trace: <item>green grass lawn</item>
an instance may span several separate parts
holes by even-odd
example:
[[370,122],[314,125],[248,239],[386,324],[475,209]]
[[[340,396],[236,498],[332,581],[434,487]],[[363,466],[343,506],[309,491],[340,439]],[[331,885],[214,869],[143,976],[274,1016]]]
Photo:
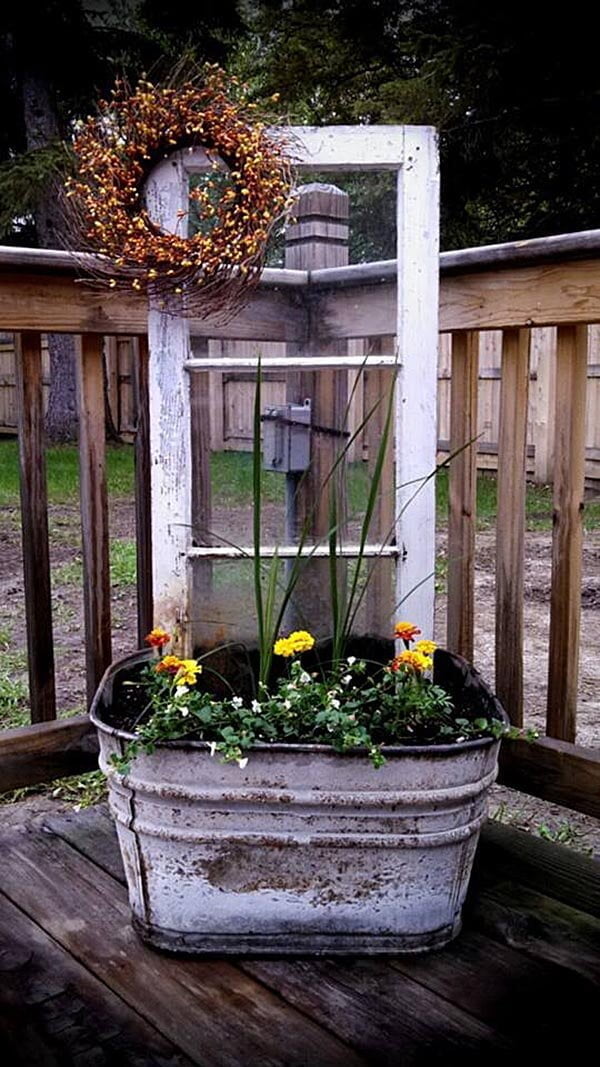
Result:
[[[211,469],[214,498],[219,505],[232,507],[250,505],[252,498],[252,453],[222,452],[211,455]],[[51,504],[77,503],[79,488],[78,451],[74,444],[49,448],[47,454],[48,497]],[[107,479],[110,497],[125,499],[134,497],[133,450],[131,446],[108,444],[107,449]],[[19,499],[18,448],[16,440],[0,440],[0,506],[17,507]],[[533,530],[549,530],[552,526],[552,487],[528,485],[526,496],[527,528]],[[477,507],[478,525],[484,529],[494,524],[496,513],[496,477],[483,473],[478,476],[477,493]],[[348,497],[350,513],[359,513],[364,506],[369,484],[368,473],[363,463],[352,463],[349,468]],[[284,479],[276,473],[265,471],[263,478],[263,497],[266,502],[284,505]],[[442,525],[446,520],[448,504],[448,472],[441,469],[436,478],[437,518]],[[590,529],[600,528],[600,500],[586,503],[584,518],[585,528]]]

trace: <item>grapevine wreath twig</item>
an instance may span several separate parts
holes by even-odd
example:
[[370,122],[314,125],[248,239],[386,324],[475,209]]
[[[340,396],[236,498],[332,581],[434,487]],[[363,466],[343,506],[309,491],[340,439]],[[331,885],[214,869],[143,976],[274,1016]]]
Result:
[[[201,79],[193,78],[174,86],[156,86],[143,78],[133,90],[119,80],[109,101],[100,101],[97,114],[80,123],[74,145],[77,173],[65,183],[74,240],[82,251],[97,253],[92,270],[96,280],[116,290],[149,291],[161,307],[183,313],[205,315],[226,312],[259,277],[269,233],[291,205],[292,175],[287,145],[261,122],[238,81],[212,65],[205,69]],[[165,233],[149,216],[144,197],[146,179],[160,161],[178,151],[190,151],[199,146],[205,150],[211,167],[189,191],[190,211],[197,215],[197,231],[188,237],[188,212],[182,212],[176,233]]]

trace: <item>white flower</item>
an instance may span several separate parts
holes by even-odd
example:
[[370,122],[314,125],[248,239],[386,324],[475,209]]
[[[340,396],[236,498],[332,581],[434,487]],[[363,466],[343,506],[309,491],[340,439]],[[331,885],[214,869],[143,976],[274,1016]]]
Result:
[[179,699],[183,696],[189,691],[189,687],[185,685],[182,685],[177,687],[175,694],[175,699]]
[[248,757],[244,757],[237,760],[238,764],[238,766],[242,769],[244,769],[248,763]]
[[341,707],[340,702],[337,698],[333,697],[331,697],[329,702],[331,707],[337,710]]
[[186,718],[189,714],[189,707],[185,707],[181,709],[181,716]]
[[348,656],[350,657],[347,657],[347,662],[349,666],[350,666],[354,665],[356,661],[356,657],[352,656]]
[[289,710],[292,706],[292,702],[288,699],[287,699],[283,701],[283,706],[285,710]]
[[260,714],[262,710],[262,707],[259,701],[255,699],[253,699],[251,706],[252,711],[256,714]]
[[[311,677],[309,673],[303,670],[299,676],[299,681],[304,684],[311,682]],[[317,677],[314,674],[313,677]]]
[[352,680],[352,676],[349,674],[345,674],[341,679],[342,684],[346,686],[350,684]]
[[216,751],[217,745],[215,741],[211,742],[209,748],[209,752],[211,757],[214,757]]
[[238,708],[242,707],[243,703],[243,699],[238,696],[234,696],[236,697],[233,697],[231,702],[234,707]]

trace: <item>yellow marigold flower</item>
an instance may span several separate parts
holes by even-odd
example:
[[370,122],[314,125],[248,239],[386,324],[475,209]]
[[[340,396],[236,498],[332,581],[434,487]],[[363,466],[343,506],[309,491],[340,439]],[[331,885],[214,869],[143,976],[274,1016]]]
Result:
[[312,649],[315,643],[315,639],[308,631],[294,631],[286,638],[281,638],[276,641],[273,650],[275,654],[284,657],[289,657]]
[[155,671],[158,673],[162,673],[177,674],[182,664],[182,660],[176,655],[166,655],[156,664]]
[[419,652],[427,656],[431,656],[438,646],[433,640],[423,639],[415,643],[414,651]]
[[395,657],[391,664],[391,671],[397,671],[405,668],[414,672],[419,673],[432,668],[433,662],[431,658],[418,651],[408,649],[403,651]]
[[145,642],[152,647],[161,648],[170,642],[171,637],[162,627],[154,627],[145,638]]
[[175,679],[176,686],[187,685],[194,685],[197,679],[197,675],[202,672],[202,666],[194,659],[182,659],[180,663]]
[[414,624],[404,621],[396,623],[394,631],[395,637],[404,641],[407,642],[413,641],[416,636],[421,634],[421,630]]

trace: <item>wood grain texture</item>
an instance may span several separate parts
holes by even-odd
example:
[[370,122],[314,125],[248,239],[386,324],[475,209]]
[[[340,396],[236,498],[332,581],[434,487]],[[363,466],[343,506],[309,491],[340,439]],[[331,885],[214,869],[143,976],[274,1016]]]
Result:
[[474,637],[474,570],[476,515],[477,461],[475,441],[477,435],[478,409],[479,335],[473,332],[457,332],[452,335],[452,369],[450,411],[450,454],[458,453],[450,462],[448,480],[449,507],[448,524],[448,560],[447,647],[472,662]]
[[[172,636],[172,650],[179,655],[190,655],[192,651],[190,626],[191,586],[186,554],[192,542],[192,460],[189,374],[183,365],[190,354],[190,326],[182,315],[164,312],[151,294],[148,316],[150,450],[153,554],[153,624],[163,626]],[[149,216],[163,231],[175,233],[181,230],[189,208],[187,177],[178,158],[162,161],[153,171],[147,183],[146,197]]]
[[510,880],[559,900],[580,911],[600,919],[600,885],[598,861],[559,844],[542,839],[536,835],[488,820],[482,830],[476,862],[477,868],[484,871],[489,884],[497,884]]
[[136,545],[137,630],[139,648],[143,647],[145,637],[153,627],[152,538],[151,465],[149,407],[149,372],[148,341],[145,335],[134,341],[132,367],[134,399],[136,415],[134,446]]
[[174,960],[145,948],[133,932],[124,888],[56,837],[25,831],[3,835],[2,842],[5,868],[0,874],[0,890],[59,944],[189,1058],[203,1067],[238,1067],[243,1064],[304,1067],[307,1063],[356,1067],[364,1061],[349,1048],[229,963]]
[[2,731],[0,735],[0,793],[71,775],[97,769],[98,747],[96,732],[86,715],[70,719],[44,723]]
[[15,337],[15,365],[18,417],[21,518],[29,683],[30,716],[33,723],[56,719],[56,703],[48,528],[41,337],[39,333],[24,333]]
[[503,742],[500,759],[500,781],[505,785],[600,819],[600,756],[596,750],[550,738],[541,738],[532,742],[523,741]]
[[[371,1061],[412,1062],[411,1056],[443,1055],[453,1063],[455,1008],[466,1018],[467,1059],[473,1034],[471,1023],[472,1016],[501,1034],[520,1053],[584,1048],[594,1027],[597,987],[593,979],[600,957],[593,945],[597,927],[588,917],[600,914],[600,888],[596,864],[571,850],[492,822],[483,829],[470,907],[476,924],[485,934],[469,927],[442,952],[383,961],[338,961],[334,963],[244,963],[245,970],[299,1007],[359,1046]],[[76,814],[45,819],[45,828],[122,882],[124,877],[114,827],[103,806]],[[439,1006],[448,1016],[443,1036],[436,1032]],[[564,926],[572,923],[576,937],[570,954]],[[552,896],[570,907],[553,911]],[[538,929],[534,913],[538,901],[543,905]],[[572,1024],[566,1031],[561,1023],[566,1010]],[[389,967],[401,973],[404,981],[390,976]],[[423,1014],[414,1026],[406,1016]],[[552,933],[552,915],[557,918],[557,931]]]
[[554,963],[593,984],[597,990],[600,985],[600,920],[547,896],[508,881],[488,889],[483,877],[478,893],[473,897],[469,913],[469,920],[478,930],[536,959]]
[[63,949],[4,896],[0,894],[0,1034],[3,1038],[3,1053],[12,1067],[31,1067],[46,1063],[55,1067],[76,1064],[103,1067],[190,1067],[194,1061],[183,1056],[152,1027]]
[[499,1064],[504,1062],[511,1044],[484,1023],[400,972],[377,961],[366,959],[353,959],[346,961],[263,961],[243,964],[243,969],[353,1046],[372,1063],[431,1064]]
[[95,334],[86,334],[76,340],[76,362],[79,424],[80,492],[84,594],[85,646],[86,650],[86,689],[88,705],[92,700],[103,673],[112,660],[109,547],[108,506],[106,478],[105,418],[102,338]]
[[[593,258],[580,261],[565,260],[542,265],[482,272],[443,274],[440,279],[439,314],[439,331],[503,329],[517,327],[546,326],[562,323],[592,323],[600,321],[600,260]],[[318,294],[320,318],[331,338],[384,335],[392,332],[396,313],[396,300],[393,281],[393,261],[383,264],[347,268],[342,279],[322,270],[311,280]],[[365,272],[368,268],[372,271],[370,280]]]
[[[392,967],[461,1007],[514,1041],[525,1063],[527,1055],[554,1054],[558,1047],[568,1046],[572,1054],[576,1031],[577,1048],[584,1049],[593,1033],[597,988],[595,983],[552,961],[537,959],[491,937],[468,928],[442,952],[419,957],[400,957],[392,961]],[[566,1034],[561,1021],[567,1011],[572,1024]]]
[[499,422],[496,541],[496,596],[495,633],[496,693],[514,725],[523,726],[523,641],[525,504],[530,330],[511,330],[504,333],[502,355],[502,373]]
[[[134,335],[147,333],[147,302],[145,297],[92,290],[89,286],[73,277],[52,274],[1,272],[0,277],[0,330]],[[304,339],[306,334],[306,316],[300,295],[302,287],[273,288],[267,284],[249,297],[248,302],[229,323],[217,326],[209,319],[190,318],[190,326],[194,335],[210,337],[216,333],[225,338],[291,341]]]
[[565,741],[574,741],[576,736],[577,693],[579,660],[585,460],[585,414],[588,337],[586,326],[560,326],[557,331],[553,533],[547,721],[547,735]]

